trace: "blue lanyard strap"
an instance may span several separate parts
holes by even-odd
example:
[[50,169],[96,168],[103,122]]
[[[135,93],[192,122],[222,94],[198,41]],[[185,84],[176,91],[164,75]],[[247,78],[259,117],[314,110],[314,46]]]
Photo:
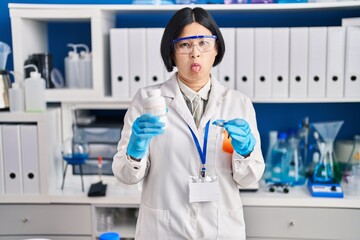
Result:
[[210,120],[209,120],[206,125],[204,139],[203,146],[203,150],[201,150],[200,144],[198,139],[191,128],[189,127],[191,133],[196,146],[197,150],[199,154],[202,165],[201,176],[204,177],[205,177],[205,173],[206,169],[205,167],[206,161],[207,145],[208,135],[209,130]]

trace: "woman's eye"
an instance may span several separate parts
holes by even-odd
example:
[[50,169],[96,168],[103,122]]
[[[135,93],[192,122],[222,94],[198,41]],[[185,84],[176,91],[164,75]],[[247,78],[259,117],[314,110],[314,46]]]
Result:
[[190,44],[186,42],[181,43],[179,44],[179,48],[189,48],[190,46]]
[[208,45],[208,42],[204,40],[199,42],[199,46],[203,46]]

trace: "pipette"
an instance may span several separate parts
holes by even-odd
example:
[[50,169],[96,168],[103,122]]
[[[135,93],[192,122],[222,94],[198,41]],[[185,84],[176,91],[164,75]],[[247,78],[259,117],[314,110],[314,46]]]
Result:
[[217,119],[219,120],[214,120],[216,121],[212,122],[212,124],[220,127],[224,127],[224,125],[228,122],[222,119]]

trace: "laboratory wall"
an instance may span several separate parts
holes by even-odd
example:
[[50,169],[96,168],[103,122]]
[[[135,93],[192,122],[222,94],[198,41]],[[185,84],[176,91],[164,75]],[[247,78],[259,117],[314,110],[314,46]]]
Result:
[[[291,128],[297,128],[299,124],[304,117],[309,116],[310,122],[325,121],[344,120],[344,124],[339,133],[338,139],[350,139],[356,134],[360,134],[360,103],[357,102],[353,103],[254,103],[257,114],[258,124],[262,140],[262,150],[266,151],[268,143],[268,132],[271,130],[285,131]],[[305,10],[287,11],[271,11],[271,13],[252,11],[234,14],[228,11],[225,13],[218,12],[213,14],[220,27],[274,27],[327,26],[340,26],[342,18],[354,17],[358,15],[355,10],[347,9],[338,9],[314,12],[310,10],[304,9]],[[69,49],[66,48],[66,44],[70,42],[81,42],[91,46],[90,31],[90,23],[48,23],[49,39],[49,50],[53,55],[53,66],[64,72],[64,59]],[[11,45],[11,33],[9,13],[7,6],[9,2],[14,3],[79,4],[117,4],[130,3],[132,0],[59,0],[55,1],[47,0],[18,0],[8,1],[0,1],[0,41],[3,41]],[[170,17],[170,13],[161,13],[156,16],[144,14],[140,20],[135,16],[127,13],[117,17],[116,27],[165,27],[167,21]],[[11,54],[8,60],[7,69],[13,70],[12,58]],[[50,37],[56,35],[56,39]]]

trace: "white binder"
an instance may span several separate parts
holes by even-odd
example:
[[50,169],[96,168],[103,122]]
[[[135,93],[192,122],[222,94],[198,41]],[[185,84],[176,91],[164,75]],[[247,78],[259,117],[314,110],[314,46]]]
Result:
[[326,85],[326,98],[339,98],[343,97],[344,87],[345,50],[345,37],[346,33],[345,28],[341,27],[328,27],[327,48],[327,62]]
[[220,28],[221,32],[225,41],[226,49],[224,56],[221,63],[218,66],[218,80],[224,85],[231,89],[235,89],[235,28]]
[[290,32],[289,28],[273,28],[272,31],[272,78],[271,76],[272,84],[272,98],[287,98],[289,95],[288,91],[289,85],[289,54],[290,48],[289,50],[290,40]]
[[129,28],[128,31],[129,36],[128,41],[129,39],[129,52],[130,50],[129,59],[129,63],[130,71],[129,69],[130,81],[130,97],[132,98],[136,93],[139,89],[145,87],[147,83],[146,78],[147,77],[146,70],[146,52],[147,54],[146,45],[146,33],[145,28]]
[[3,152],[4,166],[5,188],[5,195],[15,195],[22,194],[22,183],[21,168],[22,170],[21,161],[20,136],[20,130],[19,125],[2,124],[2,128]]
[[39,161],[39,149],[37,131],[37,125],[34,124],[30,125],[20,125],[21,152],[22,158],[22,168],[23,190],[23,194],[37,195],[40,194],[40,184]]
[[300,27],[298,28],[290,28],[290,75],[289,90],[290,88],[289,94],[290,98],[307,98],[307,87],[308,83],[307,79],[308,67],[308,27]]
[[240,91],[252,99],[254,96],[254,28],[237,28],[236,31],[236,85],[235,83],[236,89]]
[[111,74],[111,85],[112,97],[118,99],[128,99],[130,96],[129,66],[129,56],[128,33],[128,28],[118,28],[116,29],[110,29],[110,40]]
[[146,39],[147,61],[147,85],[152,85],[160,83],[164,81],[166,76],[164,73],[164,68],[165,68],[161,55],[160,50],[160,46],[162,37],[164,30],[163,28],[147,28],[146,31]]
[[255,71],[255,87],[254,92],[255,98],[270,98],[272,89],[271,84],[271,72],[272,68],[271,64],[272,58],[272,32],[271,28],[255,28],[255,46],[254,57],[255,65],[254,63]]
[[346,34],[346,43],[345,66],[345,87],[344,92],[345,98],[360,98],[360,27],[347,27]]
[[325,98],[326,69],[327,53],[327,27],[310,27],[309,30],[309,54],[308,61],[309,59],[308,68],[308,98]]
[[4,194],[5,193],[4,190],[5,181],[4,176],[4,166],[3,151],[2,142],[3,144],[2,135],[2,127],[0,124],[0,196]]
[[216,67],[212,67],[211,72],[211,76],[218,80],[219,80],[219,73],[218,66],[214,66]]

